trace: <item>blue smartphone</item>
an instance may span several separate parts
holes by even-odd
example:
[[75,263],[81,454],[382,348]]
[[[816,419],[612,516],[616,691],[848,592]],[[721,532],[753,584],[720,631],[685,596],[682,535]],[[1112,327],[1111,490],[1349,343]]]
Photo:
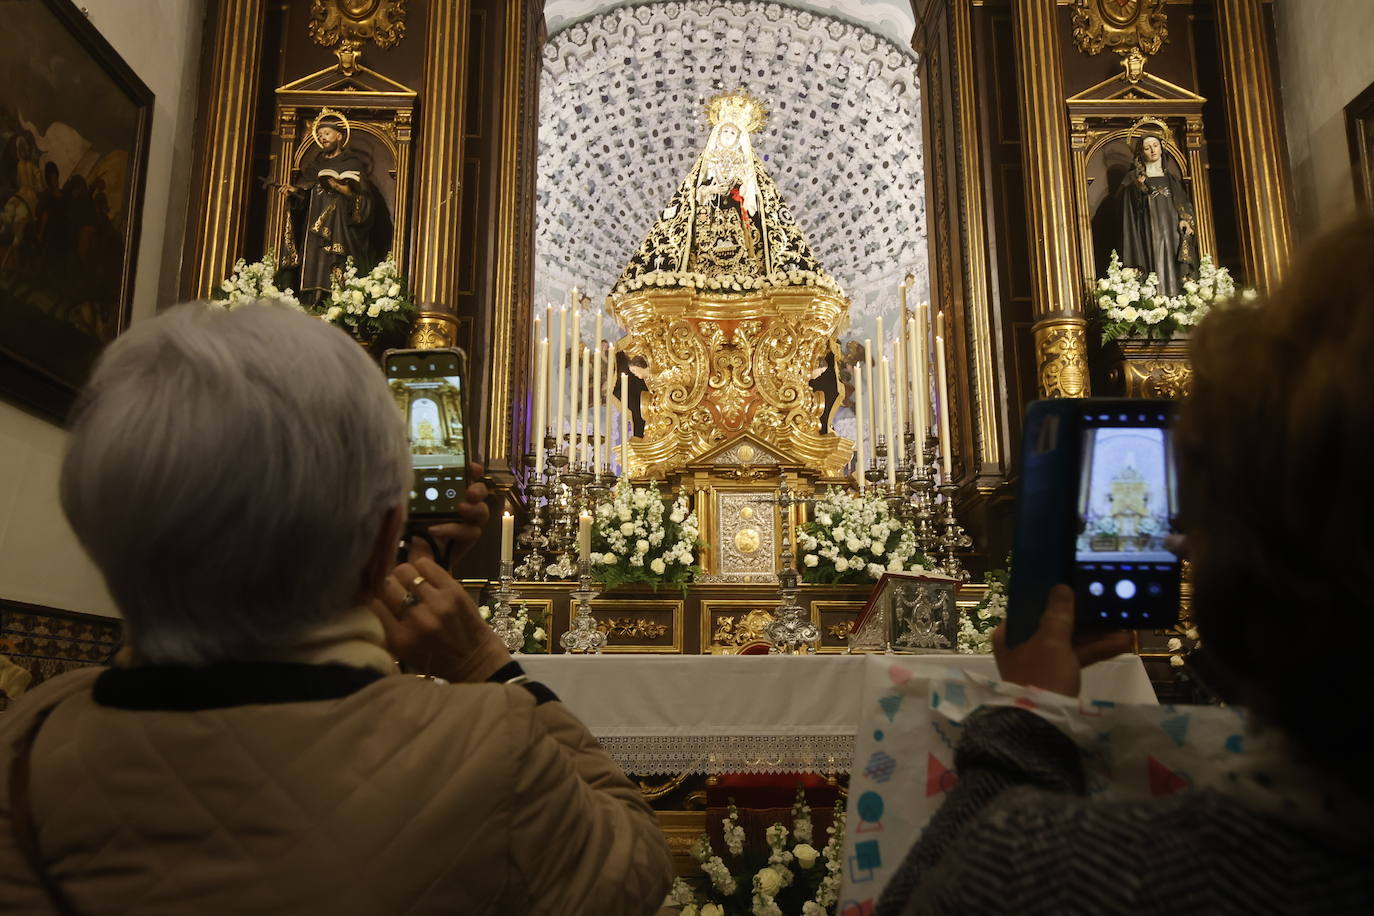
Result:
[[1176,411],[1175,401],[1134,399],[1055,399],[1030,403],[1025,416],[1011,574],[1008,595],[1007,644],[1014,647],[1035,633],[1049,591],[1055,584],[1069,584],[1075,593],[1076,629],[1085,632],[1127,629],[1161,629],[1173,626],[1178,620],[1181,561],[1165,547],[1164,538],[1177,530],[1177,486],[1171,429]]

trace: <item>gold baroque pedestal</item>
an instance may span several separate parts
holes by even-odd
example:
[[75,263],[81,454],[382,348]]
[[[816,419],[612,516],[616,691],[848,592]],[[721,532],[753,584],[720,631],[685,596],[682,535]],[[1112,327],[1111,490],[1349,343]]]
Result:
[[1188,341],[1184,339],[1156,340],[1118,339],[1107,346],[1105,354],[1107,361],[1107,380],[1113,394],[1124,397],[1179,399],[1191,394],[1192,372],[1188,354]]
[[648,289],[625,295],[612,303],[612,312],[628,333],[620,346],[635,366],[641,365],[647,391],[642,403],[645,435],[630,441],[630,468],[632,475],[661,477],[694,463],[723,444],[748,435],[775,450],[785,463],[836,476],[851,458],[853,442],[833,433],[821,434],[825,396],[809,384],[835,350],[835,340],[847,321],[848,300],[837,294],[808,287],[784,287],[731,295],[686,289]]

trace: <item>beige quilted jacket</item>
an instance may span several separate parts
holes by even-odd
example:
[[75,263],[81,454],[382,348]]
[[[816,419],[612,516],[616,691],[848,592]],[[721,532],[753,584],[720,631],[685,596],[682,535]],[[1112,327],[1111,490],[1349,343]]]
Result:
[[[445,685],[400,675],[381,678],[344,697],[320,700],[264,703],[188,711],[116,709],[97,703],[91,690],[99,671],[90,668],[54,679],[26,696],[0,718],[0,772],[10,773],[16,743],[44,710],[51,710],[33,745],[30,799],[41,861],[79,913],[558,914],[629,914],[657,912],[671,877],[670,857],[654,816],[631,783],[559,701],[537,703],[530,690],[501,684]],[[44,913],[53,911],[16,842],[8,779],[0,781],[0,912]]]

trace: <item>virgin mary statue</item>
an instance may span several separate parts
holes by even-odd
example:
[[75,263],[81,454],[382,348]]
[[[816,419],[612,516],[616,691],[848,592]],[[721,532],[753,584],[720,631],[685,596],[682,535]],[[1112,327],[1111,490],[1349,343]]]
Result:
[[1182,293],[1184,279],[1195,275],[1199,263],[1195,211],[1187,190],[1180,179],[1164,167],[1162,142],[1159,137],[1146,134],[1135,149],[1134,168],[1123,183],[1122,232],[1120,257],[1124,265],[1157,274],[1160,292],[1169,297]]
[[814,286],[838,291],[838,287],[819,265],[804,236],[752,148],[750,135],[765,126],[767,113],[762,103],[743,90],[713,96],[707,106],[707,117],[712,129],[705,147],[625,269],[613,292],[622,294],[645,287],[681,287],[730,292],[760,289],[766,286]]

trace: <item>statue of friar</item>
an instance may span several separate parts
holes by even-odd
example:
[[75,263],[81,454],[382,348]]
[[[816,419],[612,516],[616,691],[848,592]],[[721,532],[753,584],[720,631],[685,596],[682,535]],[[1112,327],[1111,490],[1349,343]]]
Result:
[[1199,262],[1194,205],[1182,181],[1164,166],[1163,143],[1157,135],[1146,134],[1138,143],[1134,152],[1134,167],[1122,184],[1122,233],[1119,254],[1122,265],[1157,274],[1159,293],[1173,297],[1183,292],[1183,279],[1195,276]]
[[385,203],[372,181],[370,157],[348,147],[352,130],[344,114],[325,107],[311,125],[311,133],[321,152],[305,165],[295,183],[279,189],[287,198],[290,211],[279,268],[300,268],[296,287],[301,302],[311,306],[327,295],[343,273],[349,257],[360,274],[369,271],[385,252],[385,238],[380,247],[374,243],[379,228],[389,235],[390,222]]

